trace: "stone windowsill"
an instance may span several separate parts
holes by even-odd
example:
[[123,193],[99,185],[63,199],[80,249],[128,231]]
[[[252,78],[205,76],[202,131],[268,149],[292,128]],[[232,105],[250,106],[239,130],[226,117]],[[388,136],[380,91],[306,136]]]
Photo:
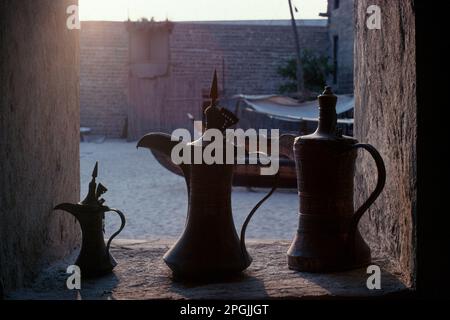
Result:
[[409,291],[400,274],[391,273],[384,268],[387,264],[383,259],[373,259],[373,263],[382,267],[381,290],[369,290],[366,286],[367,275],[365,268],[345,272],[324,274],[301,273],[287,269],[286,252],[289,246],[289,241],[278,241],[258,240],[248,241],[248,249],[253,258],[253,262],[240,278],[231,281],[208,284],[183,284],[172,281],[170,271],[161,258],[174,241],[164,240],[115,240],[111,252],[119,263],[112,274],[96,279],[82,281],[82,287],[80,292],[68,290],[65,284],[68,276],[65,272],[67,266],[75,260],[76,256],[72,256],[55,264],[41,273],[32,287],[15,291],[6,298],[13,299],[290,299],[313,298],[354,297],[368,297],[401,294]]

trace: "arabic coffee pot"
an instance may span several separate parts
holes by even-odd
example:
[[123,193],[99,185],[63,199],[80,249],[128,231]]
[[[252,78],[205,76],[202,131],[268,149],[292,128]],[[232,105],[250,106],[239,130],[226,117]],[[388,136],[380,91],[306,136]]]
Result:
[[[225,163],[227,162],[207,164],[203,159],[201,163],[188,164],[184,163],[177,164],[182,170],[188,190],[188,212],[184,232],[163,258],[165,262],[172,271],[175,279],[186,280],[186,279],[203,280],[226,277],[237,274],[247,268],[251,264],[252,259],[245,246],[245,234],[247,226],[254,213],[259,207],[275,190],[275,185],[270,191],[251,211],[245,220],[239,238],[234,225],[231,203],[232,182],[234,165]],[[203,152],[211,142],[201,138],[188,143],[174,139],[171,135],[163,133],[149,133],[140,139],[137,146],[151,149],[164,155],[171,161],[171,150],[178,144],[183,142],[192,155],[199,151]],[[206,133],[210,129],[216,129],[222,132],[239,121],[232,112],[216,106],[217,92],[217,77],[215,72],[211,90],[211,105],[204,111],[206,118]],[[222,143],[224,158],[229,142],[225,137]]]
[[[104,205],[105,200],[99,197],[108,190],[100,182],[97,186],[96,180],[98,169],[98,163],[96,163],[93,171],[88,193],[84,200],[77,204],[67,203],[62,203],[54,207],[54,210],[62,210],[68,212],[74,216],[80,224],[82,232],[82,243],[80,252],[75,264],[80,268],[82,277],[95,277],[110,273],[117,264],[117,262],[110,253],[110,249],[111,241],[121,232],[125,225],[126,220],[124,214],[119,210]],[[121,227],[110,238],[105,246],[104,233],[104,220],[106,212],[116,212],[119,216],[121,220]]]
[[[337,122],[336,110],[337,96],[333,94],[331,87],[326,87],[324,92],[318,97],[319,103],[319,120],[317,130],[312,134],[296,137],[293,144],[293,154],[296,162],[297,182],[299,198],[299,219],[298,228],[293,241],[288,251],[288,265],[290,269],[311,272],[330,272],[356,268],[369,264],[371,260],[370,249],[362,237],[358,229],[358,224],[362,216],[378,197],[384,188],[386,177],[384,162],[378,151],[371,144],[361,143],[351,137],[341,135],[336,128]],[[355,211],[353,199],[355,163],[358,149],[364,149],[375,159],[378,175],[376,187],[365,202]]]

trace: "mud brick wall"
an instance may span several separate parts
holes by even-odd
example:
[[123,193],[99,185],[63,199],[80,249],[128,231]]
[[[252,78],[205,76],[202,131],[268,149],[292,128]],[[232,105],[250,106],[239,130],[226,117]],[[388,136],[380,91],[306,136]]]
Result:
[[80,36],[80,114],[81,126],[93,128],[93,134],[102,134],[113,137],[122,137],[127,111],[128,59],[128,33],[123,22],[82,22]]
[[[170,51],[169,55],[170,71],[169,76],[193,76],[202,80],[202,87],[208,88],[212,77],[213,69],[217,69],[219,77],[219,86],[225,86],[225,93],[229,95],[238,93],[255,94],[277,93],[279,87],[284,81],[277,73],[277,68],[296,55],[292,32],[290,25],[274,25],[203,23],[186,23],[176,22],[170,37]],[[92,128],[94,134],[104,134],[110,137],[120,137],[123,131],[127,113],[127,91],[129,51],[128,46],[128,35],[124,22],[82,22],[80,41],[81,58],[80,91],[81,125]],[[328,55],[329,43],[326,26],[303,26],[298,26],[301,46],[319,54]]]
[[337,62],[338,66],[337,71],[337,82],[333,86],[337,93],[353,93],[353,65],[354,37],[354,0],[338,0],[339,4],[337,8],[335,6],[335,0],[328,0],[330,50],[331,62],[334,56],[333,49],[333,39],[336,35],[338,37]]
[[[263,25],[243,25],[203,23],[176,23],[171,38],[171,70],[174,75],[194,75],[202,80],[205,88],[209,87],[214,68],[218,70],[219,85],[225,89],[225,94],[229,95],[242,93],[249,94],[269,94],[278,93],[279,86],[286,81],[277,74],[277,69],[282,66],[290,59],[295,57],[295,45],[291,26]],[[301,48],[310,50],[318,54],[327,55],[328,43],[326,26],[299,26],[298,30]]]
[[75,202],[79,200],[79,31],[66,29],[66,8],[72,4],[77,4],[77,0],[31,0],[15,1],[0,1],[0,229],[0,278],[7,292],[13,288],[27,284],[39,271],[40,267],[70,252],[79,241],[78,226],[73,218],[66,214],[53,212],[52,208],[59,202]]
[[[382,194],[361,221],[361,228],[372,249],[390,257],[391,261],[397,264],[399,270],[405,273],[410,283],[414,284],[415,256],[416,181],[416,149],[417,127],[415,31],[415,14],[412,0],[397,1],[385,0],[369,1],[355,1],[356,25],[355,48],[355,137],[361,142],[372,144],[378,149],[385,161],[387,173],[386,185]],[[360,154],[357,166],[355,206],[360,205],[376,185],[376,170],[373,162],[367,154]],[[381,7],[381,30],[369,30],[366,26],[366,8],[373,3]]]

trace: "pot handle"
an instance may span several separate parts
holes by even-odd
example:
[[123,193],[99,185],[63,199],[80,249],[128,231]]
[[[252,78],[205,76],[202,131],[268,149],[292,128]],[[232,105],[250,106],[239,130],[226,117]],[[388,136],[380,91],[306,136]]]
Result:
[[240,242],[241,249],[244,254],[247,254],[245,242],[245,235],[246,229],[252,217],[258,208],[272,195],[277,188],[278,186],[278,180],[279,172],[277,172],[275,176],[275,180],[272,189],[255,205],[246,218],[243,224],[241,229]]
[[106,249],[106,253],[109,254],[109,250],[111,242],[122,230],[124,228],[126,221],[124,214],[119,210],[112,208],[108,208],[107,212],[108,211],[112,211],[115,212],[120,216],[121,220],[121,226],[118,231],[115,232],[109,239],[107,243]]
[[355,149],[362,148],[369,152],[375,161],[378,173],[377,184],[374,190],[370,195],[366,201],[356,210],[351,219],[350,224],[350,234],[354,234],[356,230],[358,224],[362,216],[378,197],[382,191],[384,187],[386,179],[386,171],[383,159],[377,150],[373,146],[369,144],[357,143],[350,148]]

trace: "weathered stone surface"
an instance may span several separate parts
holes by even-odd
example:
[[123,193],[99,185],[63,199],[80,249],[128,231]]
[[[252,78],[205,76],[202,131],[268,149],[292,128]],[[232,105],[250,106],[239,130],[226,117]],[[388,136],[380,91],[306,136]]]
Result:
[[[409,290],[402,281],[402,275],[383,270],[381,277],[381,290],[369,290],[366,285],[368,275],[365,268],[346,272],[322,274],[301,273],[287,269],[286,251],[291,243],[284,241],[250,241],[248,247],[250,253],[254,259],[252,265],[240,276],[230,280],[209,284],[172,282],[170,271],[161,258],[173,242],[166,240],[147,241],[129,240],[116,240],[111,251],[119,264],[115,269],[114,273],[95,280],[82,280],[80,292],[66,289],[66,267],[75,261],[76,255],[59,262],[42,273],[31,288],[19,290],[9,295],[6,299],[276,299],[289,298],[296,299],[303,298],[366,297],[404,293]],[[373,263],[381,267],[386,266],[384,260],[374,259]]]
[[[367,0],[355,1],[356,27],[355,48],[355,136],[361,142],[370,143],[378,149],[385,161],[387,173],[387,179],[384,192],[361,221],[361,230],[375,252],[386,254],[399,268],[409,274],[408,282],[413,284],[415,250],[416,180],[416,140],[417,136],[415,30],[415,14],[412,0],[396,1],[381,0],[376,3],[381,8],[381,29],[370,30],[366,27],[367,7],[373,3]],[[357,166],[355,206],[361,205],[376,185],[376,171],[375,166],[369,155],[365,153],[360,155]]]
[[24,285],[38,270],[40,265],[68,253],[73,247],[78,236],[78,230],[73,217],[52,211],[53,206],[60,202],[79,201],[79,71],[78,31],[66,28],[66,7],[77,2],[73,0],[51,0],[37,1],[27,0],[23,1],[0,1],[0,232],[0,279],[7,291],[14,287]]

